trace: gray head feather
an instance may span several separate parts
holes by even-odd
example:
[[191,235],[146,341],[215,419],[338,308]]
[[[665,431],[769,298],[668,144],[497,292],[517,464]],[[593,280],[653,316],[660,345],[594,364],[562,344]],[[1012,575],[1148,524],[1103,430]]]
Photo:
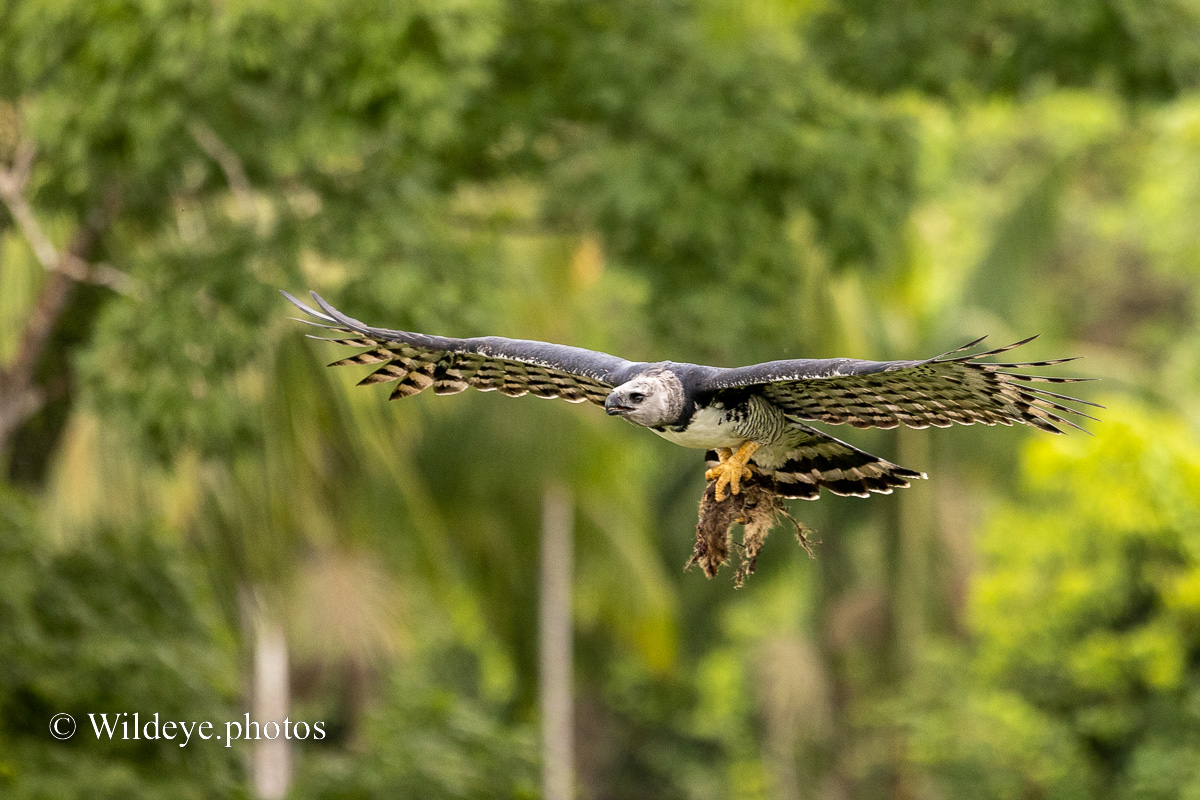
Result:
[[671,370],[660,368],[643,372],[629,381],[616,387],[609,395],[605,403],[606,412],[612,415],[621,415],[633,423],[647,427],[657,427],[673,423],[683,415],[685,404],[685,393],[680,379]]

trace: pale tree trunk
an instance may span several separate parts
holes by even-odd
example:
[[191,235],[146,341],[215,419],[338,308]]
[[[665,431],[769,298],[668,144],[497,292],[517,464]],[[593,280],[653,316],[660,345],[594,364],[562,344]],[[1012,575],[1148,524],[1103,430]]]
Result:
[[[935,539],[932,494],[924,481],[900,493],[896,503],[893,537],[887,562],[888,608],[887,674],[882,677],[894,694],[907,684],[918,665],[917,660],[928,631],[928,611],[931,605],[931,595],[935,595],[930,565],[931,543]],[[886,797],[898,800],[915,796],[914,777],[907,754],[908,742],[902,731],[891,732],[887,749],[889,762]],[[929,438],[920,431],[904,428],[898,431],[898,462],[904,464],[918,464],[929,469],[931,450]]]
[[573,536],[573,504],[570,492],[562,485],[550,484],[544,491],[540,565],[539,620],[539,686],[542,726],[543,800],[570,800],[574,795],[574,775],[572,618]]
[[[261,601],[247,603],[253,638],[254,654],[251,721],[258,723],[259,739],[254,742],[252,773],[255,797],[261,800],[280,800],[288,794],[291,782],[291,744],[284,734],[284,720],[288,717],[289,695],[288,654],[286,637],[282,625]],[[267,739],[265,726],[269,721],[278,724],[278,735],[273,739]]]
[[854,785],[855,764],[859,760],[860,746],[856,730],[851,722],[854,687],[850,665],[853,660],[850,649],[862,634],[860,628],[867,624],[842,611],[852,600],[853,577],[852,556],[846,538],[840,531],[833,530],[824,535],[820,558],[816,562],[819,587],[817,610],[819,633],[816,641],[823,670],[829,682],[830,724],[827,739],[828,760],[817,779],[819,787],[817,794],[823,800],[849,800],[855,796]]
[[[891,616],[889,623],[892,677],[898,679],[909,678],[926,633],[930,595],[935,591],[930,581],[930,543],[934,537],[934,517],[931,492],[925,482],[919,481],[911,488],[900,493],[897,498],[893,548],[888,560],[889,609]],[[930,460],[930,442],[924,431],[901,428],[898,432],[898,463],[927,465]]]

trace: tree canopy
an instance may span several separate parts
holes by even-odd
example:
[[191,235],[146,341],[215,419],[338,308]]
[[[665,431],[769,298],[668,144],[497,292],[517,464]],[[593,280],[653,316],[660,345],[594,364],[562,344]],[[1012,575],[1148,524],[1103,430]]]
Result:
[[[329,721],[329,739],[296,745],[293,797],[537,797],[536,606],[541,491],[550,481],[568,484],[575,499],[574,613],[580,797],[1180,796],[1197,780],[1194,746],[1197,421],[1200,155],[1200,27],[1191,1],[950,4],[496,0],[268,3],[257,0],[10,0],[0,5],[0,652],[0,792],[26,797],[249,794],[250,749],[53,742],[45,727],[53,713],[137,709],[219,721],[250,709],[257,615],[287,637],[295,714]],[[1104,378],[1096,437],[1046,441],[1008,430],[852,432],[846,437],[930,474],[931,482],[868,502],[830,497],[792,509],[820,538],[815,560],[777,534],[745,589],[680,570],[691,549],[700,459],[587,409],[469,394],[391,403],[320,366],[334,357],[290,320],[279,290],[317,290],[353,316],[389,327],[460,336],[491,334],[559,341],[640,358],[735,364],[789,357],[917,358],[990,334],[1005,342],[1042,332],[1030,356],[1088,355],[1077,373]]]

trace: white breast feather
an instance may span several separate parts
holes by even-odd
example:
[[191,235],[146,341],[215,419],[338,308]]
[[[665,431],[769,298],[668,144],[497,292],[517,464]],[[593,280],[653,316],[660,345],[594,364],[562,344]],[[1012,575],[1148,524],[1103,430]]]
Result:
[[671,442],[685,447],[697,449],[711,449],[721,447],[737,447],[746,441],[745,436],[739,436],[733,423],[726,418],[727,410],[711,406],[697,411],[693,417],[689,426],[682,432],[675,432],[668,430],[654,432]]

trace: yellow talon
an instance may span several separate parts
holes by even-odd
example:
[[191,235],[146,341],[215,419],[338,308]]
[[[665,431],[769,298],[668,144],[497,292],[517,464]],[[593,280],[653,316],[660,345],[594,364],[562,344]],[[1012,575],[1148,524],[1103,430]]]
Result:
[[705,474],[706,480],[716,480],[715,499],[719,503],[725,499],[725,489],[727,485],[734,496],[740,493],[740,481],[749,479],[753,473],[748,463],[752,455],[761,445],[756,442],[748,441],[741,446],[735,454],[729,448],[718,448],[717,452],[719,460],[719,464],[707,470]]

